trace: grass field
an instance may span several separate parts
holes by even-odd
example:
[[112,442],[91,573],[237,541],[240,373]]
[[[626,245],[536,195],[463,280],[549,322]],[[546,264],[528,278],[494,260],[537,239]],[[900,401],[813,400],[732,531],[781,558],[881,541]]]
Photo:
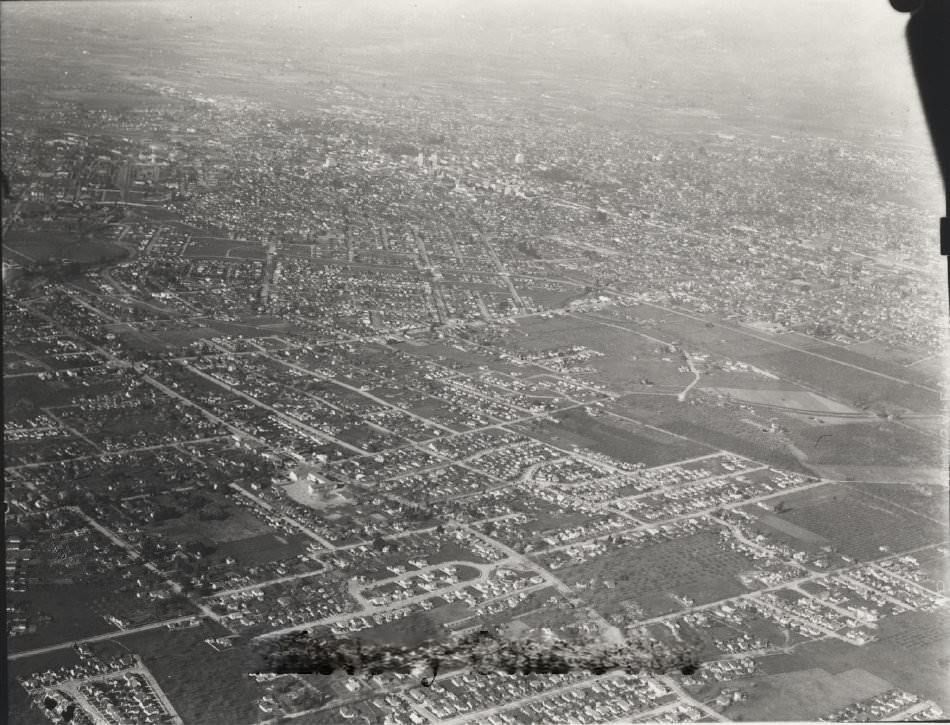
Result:
[[760,518],[757,523],[760,525],[763,524],[780,532],[807,544],[823,545],[828,541],[825,538],[792,523],[792,522],[773,515],[767,515]]
[[669,431],[703,443],[711,447],[725,450],[787,470],[809,474],[811,473],[779,439],[748,426],[745,430],[738,428],[727,412],[722,411],[718,426],[712,418],[696,420],[677,419],[657,426]]
[[783,349],[754,357],[750,362],[774,372],[783,378],[799,382],[826,392],[837,398],[847,401],[859,408],[876,408],[887,406],[923,413],[940,413],[939,395],[908,384],[893,381],[840,365],[797,351]]
[[906,367],[907,363],[920,359],[921,353],[915,354],[902,349],[885,347],[874,341],[856,344],[845,347],[826,343],[809,338],[801,347],[834,359],[888,375],[927,385],[932,385],[940,381],[941,376],[935,376],[925,368]]

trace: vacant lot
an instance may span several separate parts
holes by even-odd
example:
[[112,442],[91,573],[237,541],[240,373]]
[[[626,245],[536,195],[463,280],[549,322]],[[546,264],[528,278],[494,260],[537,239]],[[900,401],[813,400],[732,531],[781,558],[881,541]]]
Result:
[[[759,660],[760,667],[769,673],[781,673],[818,667],[835,674],[858,668],[886,681],[893,687],[904,689],[935,701],[945,711],[950,710],[950,690],[946,687],[948,666],[948,646],[950,642],[950,618],[945,611],[929,613],[906,613],[881,620],[877,641],[859,648],[837,640],[824,640],[801,645],[793,655],[780,655]],[[751,712],[743,715],[747,720],[763,720],[782,716],[777,713]],[[802,717],[805,711],[784,714],[785,718]]]
[[255,700],[265,692],[248,674],[251,670],[252,660],[245,640],[236,639],[232,648],[217,652],[202,640],[231,634],[221,626],[205,623],[196,628],[173,631],[162,629],[123,638],[122,642],[134,652],[140,654],[185,723],[216,725],[220,723],[256,723],[258,711]]
[[731,398],[750,403],[787,408],[818,413],[856,413],[855,409],[811,392],[782,389],[765,390],[742,388],[718,387],[710,390],[721,393]]
[[861,669],[851,669],[835,675],[819,667],[767,676],[750,683],[743,683],[742,689],[750,695],[747,701],[726,710],[726,716],[732,718],[739,716],[744,720],[766,721],[775,720],[813,720],[856,701],[877,695],[892,688],[888,682]]
[[[605,615],[623,611],[624,602],[633,601],[642,606],[647,617],[665,614],[683,607],[669,595],[688,596],[700,604],[738,594],[746,590],[736,575],[754,568],[753,561],[740,554],[723,550],[719,547],[717,535],[710,533],[701,533],[641,548],[619,547],[606,554],[578,565],[557,570],[556,574],[566,583],[573,585],[579,582],[589,586],[577,594]],[[604,581],[614,584],[609,588]]]

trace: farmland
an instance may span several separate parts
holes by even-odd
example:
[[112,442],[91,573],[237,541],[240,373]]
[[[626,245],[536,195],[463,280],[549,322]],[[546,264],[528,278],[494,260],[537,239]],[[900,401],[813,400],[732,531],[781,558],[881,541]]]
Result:
[[863,495],[859,484],[845,486],[837,485],[822,486],[799,494],[791,494],[784,499],[787,510],[777,516],[828,540],[840,551],[858,560],[867,560],[881,555],[882,550],[899,552],[942,541],[947,538],[947,528],[904,508],[900,508],[884,500]]
[[711,448],[626,421],[601,415],[594,417],[581,409],[575,408],[555,415],[557,426],[547,423],[520,426],[521,430],[533,437],[561,446],[573,445],[594,450],[621,461],[656,466],[708,453]]

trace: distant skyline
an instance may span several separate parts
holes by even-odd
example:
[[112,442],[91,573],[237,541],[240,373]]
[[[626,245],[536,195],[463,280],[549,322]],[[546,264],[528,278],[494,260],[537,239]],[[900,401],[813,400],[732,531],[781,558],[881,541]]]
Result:
[[[623,1],[541,2],[537,0],[470,2],[455,0],[324,2],[179,1],[95,0],[87,2],[4,3],[3,39],[15,44],[19,22],[29,17],[67,20],[73,28],[127,34],[201,33],[216,43],[260,49],[269,47],[296,62],[318,61],[328,47],[335,52],[358,52],[366,65],[396,55],[404,58],[444,52],[476,61],[501,52],[515,59],[552,58],[608,77],[678,65],[688,77],[690,64],[712,70],[725,86],[739,86],[752,101],[777,93],[779,84],[789,92],[789,107],[796,105],[795,92],[806,88],[857,112],[872,112],[889,128],[919,134],[921,119],[903,37],[905,19],[882,0],[778,0],[766,3],[743,0]],[[427,64],[422,57],[418,64],[421,71]]]

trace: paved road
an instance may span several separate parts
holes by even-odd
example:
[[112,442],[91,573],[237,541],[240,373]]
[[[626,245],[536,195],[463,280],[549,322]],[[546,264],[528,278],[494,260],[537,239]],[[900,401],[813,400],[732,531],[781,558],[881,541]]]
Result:
[[738,501],[720,504],[671,517],[659,519],[626,528],[614,530],[606,534],[598,534],[587,539],[580,539],[564,544],[557,545],[535,551],[535,555],[543,554],[566,549],[588,542],[605,539],[611,536],[654,528],[667,524],[675,523],[679,521],[707,516],[720,509],[727,510],[806,490],[817,486],[828,485],[828,481],[822,480],[815,482],[768,493],[758,496]]
[[8,655],[8,660],[17,660],[70,648],[77,644],[86,644],[96,642],[106,641],[139,633],[205,618],[204,614],[194,614],[150,623],[136,627],[67,641],[43,647],[15,652]]
[[661,681],[675,693],[678,699],[682,702],[700,710],[708,717],[715,721],[722,722],[728,722],[728,720],[711,708],[690,696],[675,679],[668,675],[663,675],[658,678]]
[[723,604],[735,603],[741,600],[752,598],[756,595],[785,588],[790,585],[798,585],[816,579],[848,572],[862,567],[916,553],[922,551],[943,546],[950,542],[938,542],[940,543],[929,544],[899,553],[888,555],[872,561],[860,562],[827,572],[819,572],[752,591],[683,609],[679,611],[639,621],[635,624],[639,626],[660,623],[681,617],[685,614],[689,614],[715,608]]
[[367,451],[358,447],[336,438],[308,424],[303,421],[277,409],[270,405],[250,395],[239,388],[232,385],[189,364],[184,365],[189,371],[230,392],[273,414],[286,422],[323,441],[329,440],[338,445],[361,455],[368,455]]
[[909,707],[898,712],[888,717],[884,718],[883,722],[896,722],[901,721],[905,722],[910,721],[911,717],[930,708],[934,703],[928,699],[914,704]]
[[440,725],[462,725],[476,719],[482,721],[501,712],[522,707],[531,703],[559,695],[569,691],[586,688],[600,681],[619,678],[623,673],[619,670],[588,678],[574,683],[558,687],[552,688],[540,693],[524,697],[488,708],[473,711],[460,716],[447,719],[435,719]]

